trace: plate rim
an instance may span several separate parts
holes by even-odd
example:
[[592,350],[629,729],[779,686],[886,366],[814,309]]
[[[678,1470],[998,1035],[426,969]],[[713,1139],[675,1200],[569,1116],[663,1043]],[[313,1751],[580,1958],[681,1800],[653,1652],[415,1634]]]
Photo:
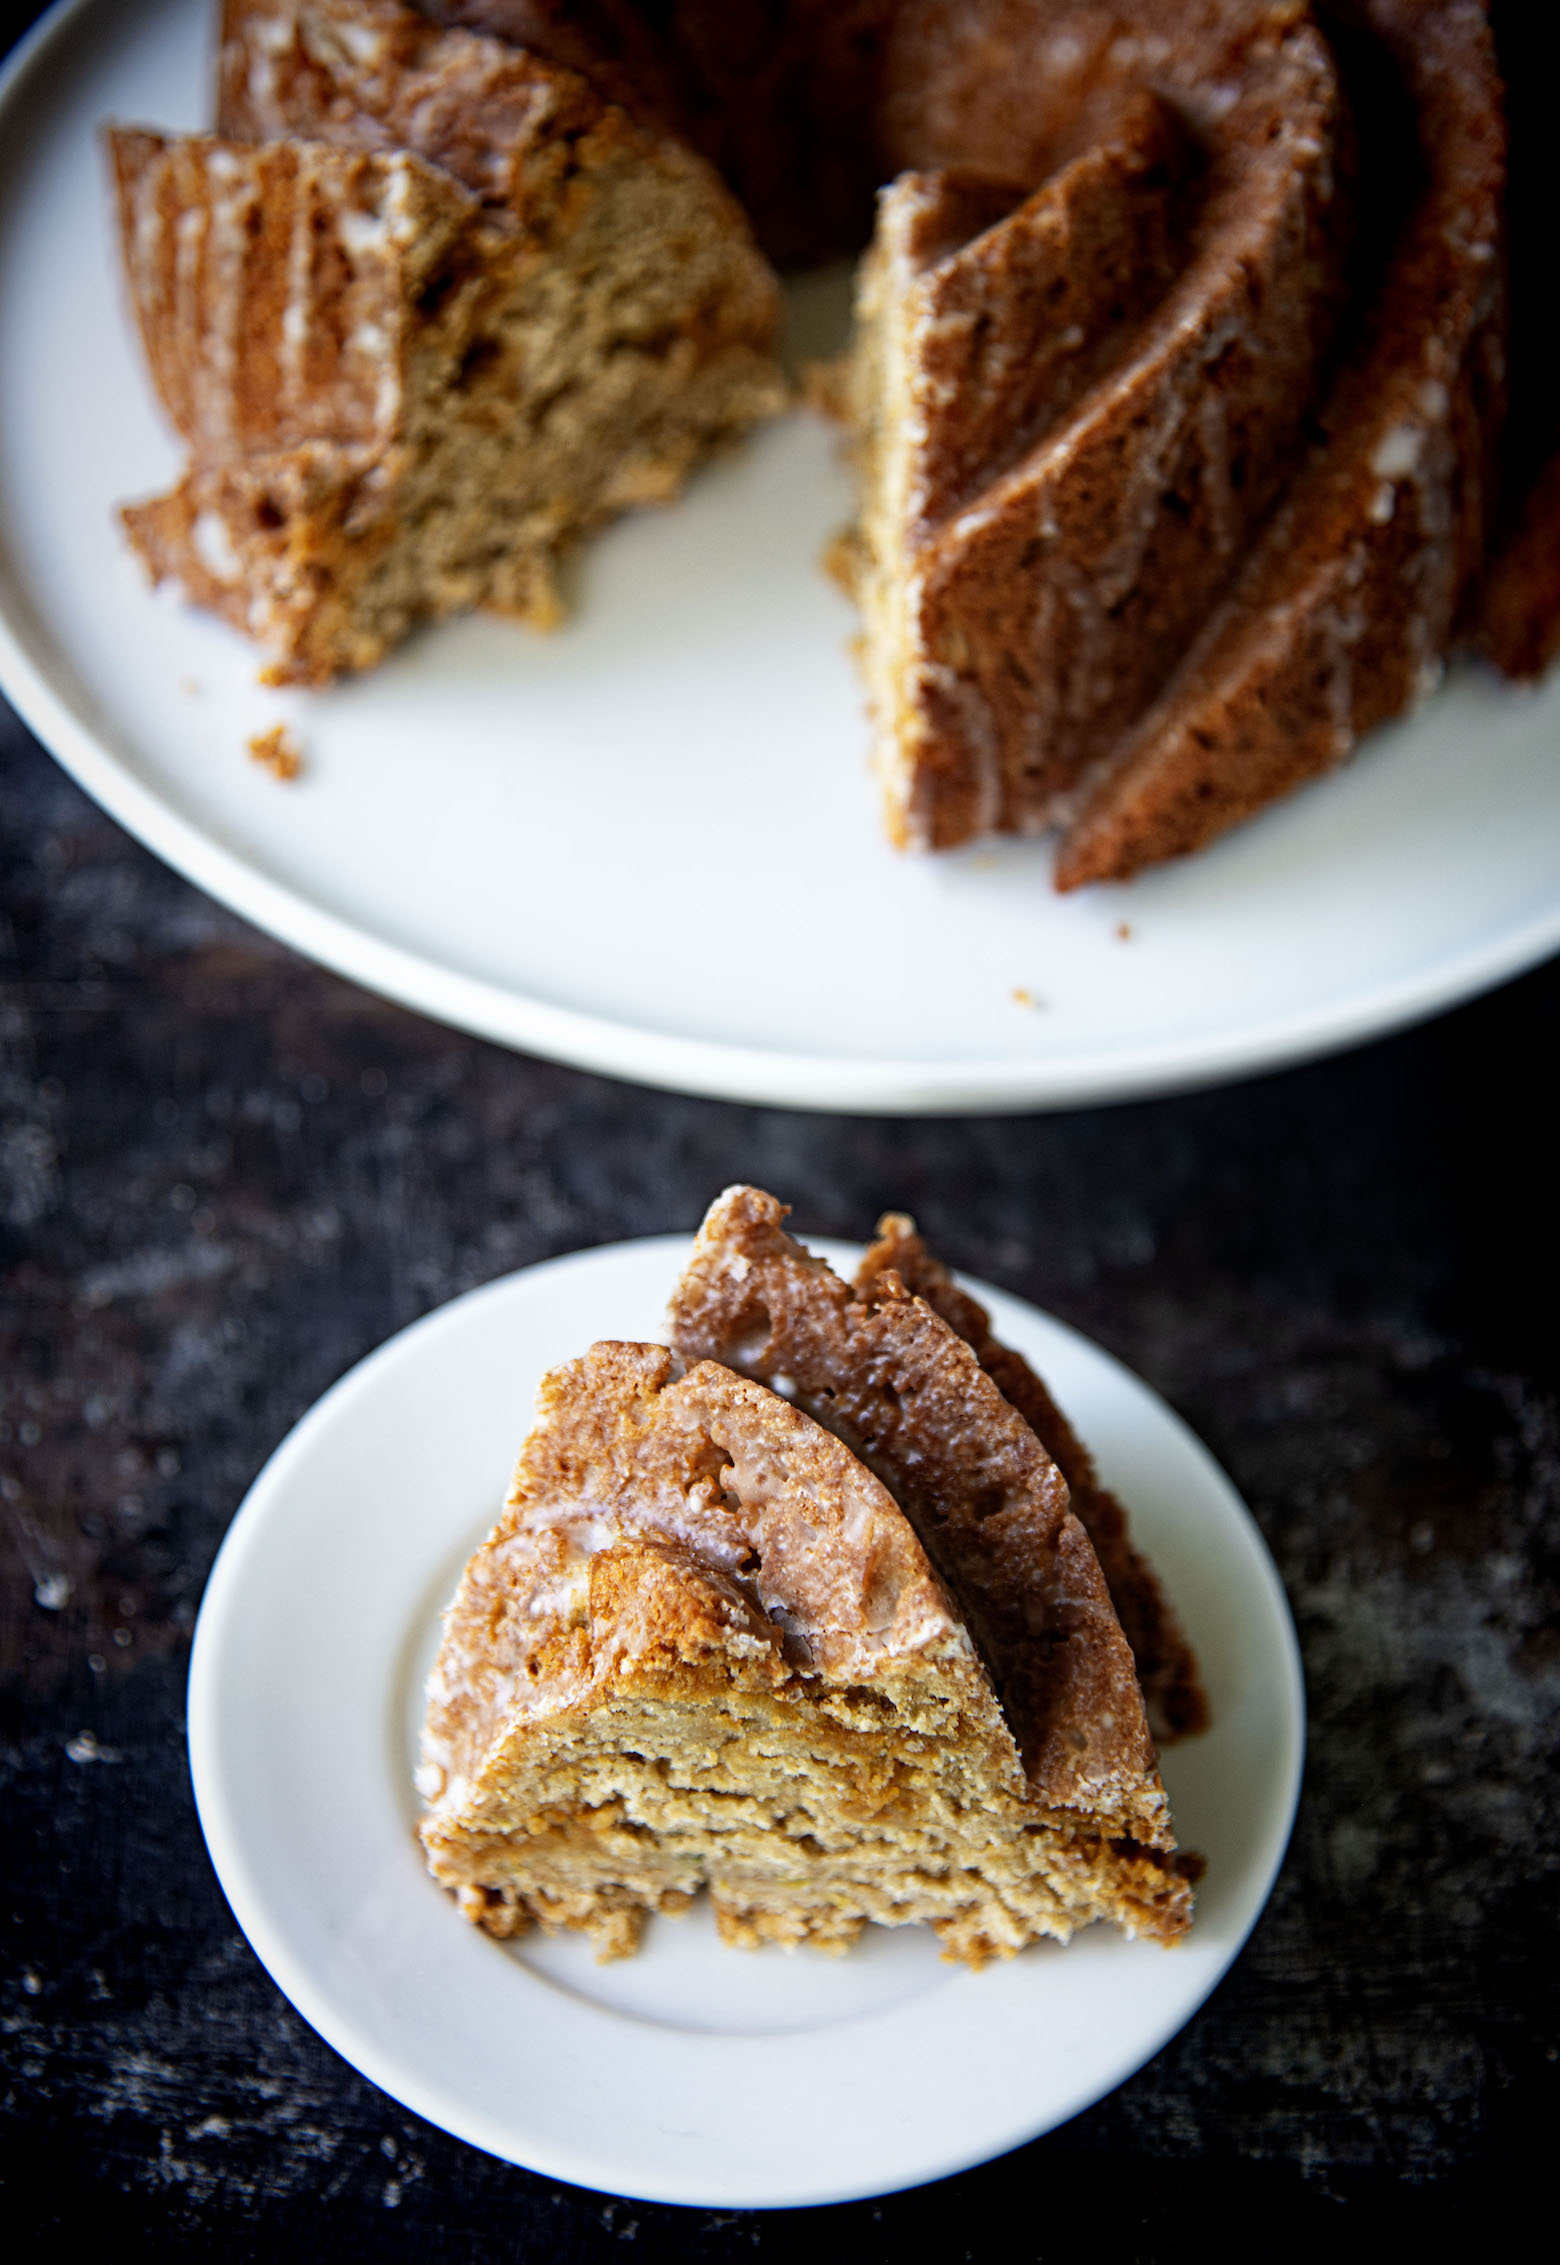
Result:
[[[1303,1665],[1288,1597],[1261,1530],[1227,1474],[1189,1426],[1141,1377],[1083,1333],[1014,1294],[961,1273],[960,1282],[997,1311],[1018,1307],[1101,1364],[1112,1385],[1142,1396],[1191,1453],[1201,1480],[1238,1514],[1282,1635],[1275,1687],[1282,1706],[1282,1789],[1264,1858],[1253,1874],[1239,1923],[1201,1993],[1125,2042],[1104,2077],[1062,2115],[1039,2125],[1020,2110],[975,2149],[958,2143],[907,2180],[897,2173],[830,2181],[803,2192],[759,2193],[740,2183],[693,2193],[672,2180],[654,2191],[641,2180],[620,2187],[599,2152],[557,2144],[553,2137],[522,2155],[527,2136],[510,2120],[454,2100],[329,1991],[276,1915],[252,1872],[219,1758],[219,1713],[227,1624],[241,1608],[246,1561],[264,1542],[272,1504],[284,1501],[292,1470],[346,1405],[373,1386],[374,1372],[402,1363],[417,1340],[453,1326],[482,1304],[544,1291],[548,1276],[664,1256],[669,1281],[692,1236],[672,1233],[627,1238],[553,1256],[465,1291],[392,1333],[338,1377],[287,1431],[247,1490],[215,1557],[201,1600],[187,1678],[187,1724],[190,1777],[201,1830],[218,1882],[249,1945],[279,1990],[328,2045],[380,2090],[445,2132],[538,2175],[637,2199],[690,2207],[809,2208],[906,2190],[994,2159],[1081,2114],[1147,2064],[1203,2007],[1228,1973],[1267,1905],[1292,1838],[1304,1775],[1307,1724]],[[809,1247],[833,1263],[861,1249],[833,1238],[811,1237]]]
[[[369,991],[458,1030],[547,1060],[665,1090],[755,1104],[858,1114],[1025,1113],[1169,1095],[1275,1071],[1397,1031],[1520,974],[1560,950],[1560,904],[1419,968],[1380,981],[1365,992],[1308,1004],[1275,1019],[1159,1044],[1139,1043],[1102,1058],[1083,1053],[943,1061],[805,1051],[697,1037],[607,1013],[568,1007],[398,943],[279,878],[180,809],[172,795],[143,779],[62,655],[48,658],[49,623],[33,616],[0,527],[0,687],[25,725],[93,800],[145,847],[203,892],[300,954]],[[29,80],[74,24],[102,5],[104,0],[56,0],[0,66],[0,130]]]

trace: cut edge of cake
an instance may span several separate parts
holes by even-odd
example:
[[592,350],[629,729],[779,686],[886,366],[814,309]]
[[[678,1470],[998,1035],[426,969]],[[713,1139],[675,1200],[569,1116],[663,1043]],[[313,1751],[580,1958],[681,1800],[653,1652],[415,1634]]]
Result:
[[[293,113],[307,132],[263,139],[109,132],[130,293],[160,396],[192,450],[186,477],[170,494],[126,509],[125,524],[155,579],[170,578],[268,648],[270,680],[317,684],[373,664],[420,621],[478,606],[549,628],[562,616],[555,569],[577,539],[629,507],[671,500],[700,460],[785,405],[788,393],[773,356],[779,289],[729,194],[697,156],[636,126],[575,77],[470,32],[440,32],[394,0],[294,0],[280,11],[230,7],[228,32],[270,38],[267,125]],[[384,43],[379,65],[348,39],[325,44],[333,71],[285,72],[285,35],[345,17]],[[334,383],[353,346],[379,379],[369,416],[334,414],[362,403]],[[378,295],[376,319],[343,324],[340,304]],[[322,380],[312,342],[337,337],[343,353]],[[221,412],[224,399],[268,400],[270,419]],[[226,74],[228,127],[258,124],[234,101]],[[450,112],[454,96],[475,90],[483,102]],[[418,226],[391,219],[397,199]]]

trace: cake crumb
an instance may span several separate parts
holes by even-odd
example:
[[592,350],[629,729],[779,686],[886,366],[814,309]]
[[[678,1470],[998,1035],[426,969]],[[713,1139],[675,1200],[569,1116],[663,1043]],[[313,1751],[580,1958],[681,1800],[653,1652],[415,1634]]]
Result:
[[192,676],[186,676],[180,680],[179,690],[187,697],[199,697],[203,696],[205,688],[200,680]]
[[1121,921],[1116,924],[1115,933],[1117,938],[1124,942],[1132,939],[1132,929],[1130,923]]
[[253,735],[247,741],[249,755],[280,781],[289,782],[298,779],[302,766],[301,751],[291,729],[284,723],[280,723]]
[[847,352],[827,358],[807,360],[802,369],[800,393],[803,406],[832,423],[848,427],[851,422],[850,394],[851,356]]
[[[860,571],[862,563],[862,549],[859,531],[852,525],[839,530],[828,540],[820,557],[820,564],[826,577],[848,598],[855,598],[860,584]],[[860,639],[852,641],[859,651]]]
[[1019,1006],[1033,1010],[1041,1008],[1044,1002],[1025,986],[1015,986],[1012,992],[1013,1001]]

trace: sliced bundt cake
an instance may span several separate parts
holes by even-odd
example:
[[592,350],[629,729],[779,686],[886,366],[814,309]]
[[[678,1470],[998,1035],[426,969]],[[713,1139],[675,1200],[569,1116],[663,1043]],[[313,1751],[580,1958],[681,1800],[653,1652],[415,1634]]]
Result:
[[[907,3],[897,18],[900,138],[958,164],[972,153],[1042,187],[1010,217],[928,229],[946,175],[915,173],[887,192],[863,291],[855,416],[864,434],[862,540],[867,659],[891,832],[936,847],[982,832],[1063,828],[1059,884],[1122,876],[1203,842],[1346,755],[1361,734],[1418,699],[1433,681],[1486,538],[1491,437],[1500,397],[1500,91],[1483,9],[1467,0],[1373,0],[1330,39],[1303,7],[1184,4],[1137,9],[1030,0],[941,13]],[[1178,270],[1143,307],[1130,262],[1052,347],[1059,382],[1025,402],[1003,354],[1015,297],[1029,296],[1034,324],[1115,197],[1140,218],[1174,196],[1146,151],[1131,100],[1144,86],[1176,103],[1201,142],[1205,169],[1178,238],[1165,240]],[[1005,238],[1051,208],[1057,279],[1015,281]],[[1025,114],[990,65],[995,42],[1036,98]],[[1071,382],[1067,350],[1106,364],[1083,388]],[[1024,408],[1005,440],[994,416],[1003,397]],[[959,444],[983,423],[994,433],[982,460]],[[928,95],[918,115],[907,74],[911,52]],[[1367,207],[1357,247],[1350,251],[1354,203]],[[957,387],[941,382],[952,353],[962,356]],[[1081,133],[1087,154],[1056,163]]]
[[501,381],[497,312],[512,284],[514,243],[450,177],[403,153],[369,157],[310,143],[248,146],[122,130],[110,134],[129,286],[163,406],[190,448],[190,467],[175,490],[124,512],[132,539],[157,578],[169,576],[270,649],[275,677],[314,683],[376,660],[417,617],[491,588],[518,612],[546,610],[546,552],[534,547],[503,560],[473,552],[471,534],[495,517],[488,499],[499,443],[461,428]]
[[475,1923],[504,1936],[537,1922],[586,1930],[606,1957],[634,1950],[647,1913],[678,1910],[707,1887],[725,1940],[845,1947],[866,1923],[931,1922],[949,1955],[975,1964],[1099,1919],[1161,1942],[1184,1932],[1191,1908],[1125,1648],[1087,1545],[1031,1435],[1032,1501],[1009,1506],[1010,1582],[1025,1582],[1034,1666],[998,1697],[964,1617],[1009,1622],[1009,1600],[983,1588],[1002,1555],[968,1565],[957,1593],[939,1578],[892,1492],[839,1439],[763,1384],[652,1345],[604,1344],[548,1376],[503,1517],[462,1575],[432,1676],[419,1782],[428,1805],[420,1830],[431,1870]]
[[[625,503],[670,494],[702,449],[776,405],[774,285],[718,163],[772,249],[802,259],[861,240],[869,185],[888,181],[862,279],[850,401],[862,490],[851,559],[888,827],[895,840],[941,848],[987,833],[1059,830],[1058,885],[1119,878],[1197,847],[1345,758],[1361,736],[1424,696],[1455,639],[1470,635],[1512,673],[1536,673],[1560,642],[1552,385],[1519,388],[1519,446],[1498,459],[1506,390],[1506,154],[1501,73],[1483,0],[680,0],[225,0],[219,122],[227,140],[410,155],[464,186],[509,248],[465,255],[492,272],[463,362],[440,391],[440,448],[382,420],[378,455],[323,429],[273,464],[197,450],[185,488],[130,518],[151,565],[274,642],[278,673],[316,682],[375,657],[417,617],[476,602],[548,620],[558,549]],[[224,234],[236,205],[196,183],[189,225],[197,265],[267,307],[310,271],[286,318],[301,337],[348,250],[321,267],[248,220],[267,260]],[[1521,360],[1542,369],[1543,162],[1529,103],[1517,197]],[[197,366],[210,399],[233,374],[221,329],[151,350]],[[196,298],[168,290],[149,312],[187,322]],[[420,474],[426,460],[455,483],[444,498]],[[396,335],[438,310],[426,293]],[[138,300],[151,262],[129,258]]]
[[1491,532],[1496,480],[1495,449],[1505,385],[1501,209],[1505,149],[1501,91],[1484,11],[1474,0],[1370,0],[1364,14],[1412,109],[1409,207],[1356,318],[1356,338],[1335,382],[1314,408],[1317,438],[1228,592],[1154,701],[1085,785],[1058,854],[1058,885],[1129,876],[1145,865],[1194,850],[1297,786],[1340,765],[1363,735],[1420,701],[1436,684]]
[[[720,161],[767,216],[776,173],[794,181],[793,235],[831,244],[866,171],[887,183],[861,284],[852,401],[862,485],[852,560],[888,828],[894,839],[939,848],[985,833],[1060,829],[1059,885],[1119,877],[1197,846],[1345,758],[1362,734],[1421,698],[1462,627],[1489,536],[1504,385],[1502,86],[1483,0],[905,0],[773,7],[694,0],[434,0],[442,14],[484,23],[632,84]],[[1507,498],[1512,540],[1472,625],[1503,666],[1531,673],[1558,641],[1551,487]]]

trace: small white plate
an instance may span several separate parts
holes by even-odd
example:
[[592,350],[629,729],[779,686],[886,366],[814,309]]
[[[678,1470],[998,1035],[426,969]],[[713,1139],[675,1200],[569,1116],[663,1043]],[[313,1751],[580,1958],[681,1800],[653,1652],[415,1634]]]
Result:
[[[328,2042],[382,2089],[451,2134],[548,2176],[644,2199],[719,2207],[813,2204],[896,2190],[992,2157],[1072,2117],[1141,2067],[1195,2012],[1229,1966],[1265,1903],[1291,1830],[1304,1745],[1302,1673],[1282,1587],[1255,1527],[1222,1473],[1173,1413],[1113,1359],[1032,1307],[975,1283],[1002,1336],[1034,1361],[1093,1447],[1184,1616],[1205,1668],[1214,1721],[1209,1733],[1172,1749],[1164,1767],[1181,1841],[1209,1859],[1192,1935],[1171,1951],[1095,1929],[974,1974],[942,1963],[928,1929],[872,1930],[847,1957],[721,1948],[706,1910],[652,1924],[637,1958],[602,1968],[578,1936],[498,1945],[467,1925],[421,1866],[412,1778],[423,1681],[460,1568],[496,1515],[543,1370],[602,1336],[656,1338],[688,1241],[671,1235],[559,1258],[467,1295],[403,1332],[340,1381],[286,1439],[250,1491],[216,1560],[196,1631],[189,1695],[190,1758],[200,1818],[218,1874],[244,1932],[281,1989]],[[858,1254],[819,1243],[838,1266]]]
[[[196,883],[315,959],[440,1019],[542,1055],[665,1086],[792,1105],[904,1112],[1034,1108],[1148,1094],[1244,1074],[1371,1036],[1495,982],[1560,945],[1560,680],[1526,698],[1471,670],[1349,768],[1194,859],[1117,888],[1054,896],[1046,843],[1013,841],[930,859],[894,854],[881,836],[860,687],[847,652],[855,615],[818,566],[851,501],[833,438],[816,418],[788,416],[700,475],[676,508],[623,520],[578,560],[572,620],[550,640],[493,619],[467,619],[419,636],[375,673],[318,695],[260,689],[254,649],[167,589],[152,594],[118,527],[116,505],[167,486],[179,468],[125,311],[98,130],[108,118],[186,128],[209,121],[214,0],[79,0],[36,33],[0,83],[0,685],[46,744],[122,823]],[[304,776],[283,787],[245,754],[249,735],[283,719],[303,744]],[[825,343],[830,285],[792,294],[799,332]]]

